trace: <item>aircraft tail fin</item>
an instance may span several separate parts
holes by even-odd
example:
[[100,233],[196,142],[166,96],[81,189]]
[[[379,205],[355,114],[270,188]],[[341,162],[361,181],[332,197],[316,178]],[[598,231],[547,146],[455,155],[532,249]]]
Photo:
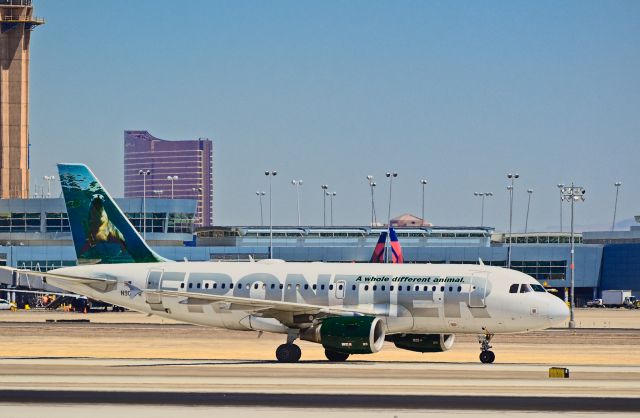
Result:
[[383,263],[385,262],[384,258],[386,246],[387,232],[383,231],[381,233],[370,260],[371,263]]
[[392,256],[392,263],[402,264],[404,261],[403,252],[396,233],[394,229],[390,227],[389,229],[390,241]]
[[59,176],[69,219],[69,223],[79,264],[99,264],[161,262],[168,260],[160,256],[151,249],[136,230],[90,169],[85,164],[58,164]]

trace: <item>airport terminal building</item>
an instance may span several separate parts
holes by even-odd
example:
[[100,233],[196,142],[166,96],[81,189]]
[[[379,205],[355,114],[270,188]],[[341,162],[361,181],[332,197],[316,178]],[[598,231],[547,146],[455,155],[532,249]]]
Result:
[[[245,226],[213,226],[194,229],[198,201],[190,199],[146,199],[147,214],[143,218],[143,203],[141,198],[123,198],[116,201],[139,232],[144,229],[149,242],[159,254],[170,259],[197,261],[242,260],[268,258],[270,235],[269,227]],[[0,199],[0,264],[44,271],[62,266],[75,265],[76,261],[64,199]],[[606,289],[630,289],[640,296],[640,225],[628,231],[592,232],[576,235],[575,283],[577,304],[582,304]],[[507,234],[499,233],[488,227],[454,227],[425,226],[396,228],[404,253],[406,263],[482,263],[506,267],[509,248]],[[356,226],[350,227],[320,227],[316,226],[290,227],[273,227],[273,257],[292,261],[368,262],[383,227]],[[557,295],[563,298],[570,283],[570,237],[568,233],[530,233],[512,235],[512,267],[532,276],[548,287],[557,289]],[[15,283],[26,287],[31,284]]]

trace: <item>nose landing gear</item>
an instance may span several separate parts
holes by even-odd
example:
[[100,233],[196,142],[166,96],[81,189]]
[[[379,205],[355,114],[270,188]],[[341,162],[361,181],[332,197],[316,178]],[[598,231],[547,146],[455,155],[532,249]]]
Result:
[[495,355],[490,349],[493,347],[489,344],[494,335],[487,330],[483,327],[484,334],[482,336],[478,336],[479,343],[481,344],[481,352],[479,357],[481,362],[487,364],[495,362]]

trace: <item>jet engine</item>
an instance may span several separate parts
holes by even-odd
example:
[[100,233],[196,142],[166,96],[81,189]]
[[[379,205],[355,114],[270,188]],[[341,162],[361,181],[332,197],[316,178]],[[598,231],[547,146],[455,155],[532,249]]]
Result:
[[449,350],[453,347],[455,340],[455,334],[397,334],[393,335],[387,336],[387,340],[392,341],[397,348],[424,353],[427,352],[441,352]]
[[381,350],[385,340],[384,322],[379,318],[368,316],[360,317],[331,317],[324,319],[320,325],[312,327],[308,329],[300,335],[301,339],[322,344],[325,349],[334,352],[349,354],[368,354],[377,352]]

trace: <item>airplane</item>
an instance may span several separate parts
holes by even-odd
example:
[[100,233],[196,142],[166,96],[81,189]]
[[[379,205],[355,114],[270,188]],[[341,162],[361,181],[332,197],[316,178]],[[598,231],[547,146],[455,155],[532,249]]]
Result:
[[494,334],[524,332],[543,329],[563,322],[568,315],[568,307],[558,298],[548,293],[535,279],[518,271],[480,264],[406,264],[294,262],[272,259],[249,262],[174,262],[161,257],[148,246],[89,168],[82,164],[57,164],[79,266],[57,268],[45,273],[22,270],[18,272],[42,277],[45,282],[62,289],[133,310],[193,324],[236,330],[278,333],[287,338],[275,351],[278,362],[298,362],[301,357],[301,349],[294,343],[297,339],[321,344],[329,361],[346,361],[351,354],[367,354],[379,352],[387,341],[399,348],[417,352],[441,352],[453,348],[456,334],[475,334],[479,338],[481,363],[491,363],[496,359],[490,343]]

